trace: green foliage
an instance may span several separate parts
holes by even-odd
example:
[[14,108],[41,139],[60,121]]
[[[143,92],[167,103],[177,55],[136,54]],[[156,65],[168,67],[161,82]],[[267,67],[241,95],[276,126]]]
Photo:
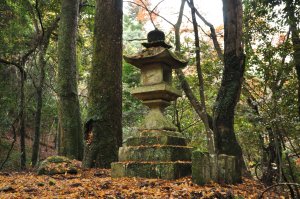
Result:
[[140,72],[138,69],[131,65],[125,62],[123,62],[123,72],[122,76],[123,88],[123,101],[122,105],[123,115],[122,120],[124,137],[127,137],[133,133],[132,131],[132,127],[135,127],[140,124],[144,114],[145,114],[146,108],[144,105],[142,105],[141,101],[135,98],[130,94],[130,90],[137,86],[138,86],[140,79]]
[[18,113],[18,109],[15,108],[18,107],[18,93],[14,91],[18,90],[18,85],[15,81],[16,75],[13,73],[16,72],[14,68],[3,65],[0,64],[0,105],[1,103],[0,110],[0,136],[10,129],[12,124],[17,117]]
[[[34,38],[32,38],[32,26],[28,25],[32,23],[29,15],[25,14],[27,10],[24,5],[23,1],[1,1],[0,5],[1,11],[1,20],[3,19],[3,22],[0,22],[1,26],[0,39],[1,46],[0,47],[0,54],[5,57],[9,56],[10,57],[14,57],[18,55],[18,53],[23,53],[30,45],[30,40]],[[3,18],[2,17],[3,14]]]

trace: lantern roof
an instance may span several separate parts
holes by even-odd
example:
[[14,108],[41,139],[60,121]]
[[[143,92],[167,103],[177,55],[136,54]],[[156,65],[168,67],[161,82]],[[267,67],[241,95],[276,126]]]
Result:
[[173,69],[183,68],[187,65],[188,61],[184,60],[179,54],[173,52],[167,48],[161,47],[153,47],[145,49],[136,55],[130,56],[124,56],[125,61],[139,68],[144,68],[142,67],[149,64],[162,63],[169,67]]

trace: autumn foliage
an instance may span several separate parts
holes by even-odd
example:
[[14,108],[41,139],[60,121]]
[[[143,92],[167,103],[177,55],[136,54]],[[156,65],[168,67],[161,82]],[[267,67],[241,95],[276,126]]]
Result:
[[[17,173],[0,173],[0,198],[120,198],[195,198],[257,198],[261,192],[266,188],[263,185],[253,180],[245,179],[243,184],[233,185],[220,185],[215,183],[205,186],[199,186],[192,183],[190,177],[182,178],[177,180],[171,181],[155,179],[127,178],[114,179],[110,177],[110,170],[91,169],[82,171],[75,175],[65,174],[49,176],[45,175],[38,175],[34,173],[27,172]],[[269,198],[279,198],[280,196],[275,193],[268,193]]]

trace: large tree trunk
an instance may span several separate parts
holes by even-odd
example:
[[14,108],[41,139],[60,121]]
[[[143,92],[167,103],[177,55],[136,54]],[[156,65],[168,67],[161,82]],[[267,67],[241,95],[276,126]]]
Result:
[[295,65],[296,73],[297,73],[298,87],[298,115],[300,118],[300,39],[299,34],[300,32],[297,26],[297,24],[299,21],[299,20],[295,15],[296,6],[293,0],[287,0],[286,5],[288,16],[288,22],[290,26],[290,29],[292,33],[293,53],[293,57]]
[[213,121],[215,137],[215,144],[217,153],[237,156],[239,160],[239,169],[241,169],[242,161],[242,151],[240,146],[237,141],[234,130],[234,117],[235,107],[239,99],[244,71],[244,57],[242,45],[242,5],[240,0],[223,0],[224,34],[224,43],[225,47],[224,54],[224,68],[221,86],[218,92],[218,94],[213,111]]
[[58,108],[60,124],[61,125],[59,154],[71,158],[82,159],[83,149],[82,127],[77,87],[77,79],[76,56],[76,36],[79,4],[79,0],[63,0],[62,4],[59,29],[58,52],[58,95],[59,99],[58,104]]
[[121,80],[122,70],[122,0],[97,0],[96,3],[95,28],[94,33],[94,45],[93,62],[89,85],[89,94],[88,98],[89,102],[88,120],[85,126],[85,153],[83,163],[84,167],[96,167],[109,168],[111,163],[117,160],[118,154],[118,147],[121,146],[122,140],[122,127],[121,123],[122,111],[122,84]]

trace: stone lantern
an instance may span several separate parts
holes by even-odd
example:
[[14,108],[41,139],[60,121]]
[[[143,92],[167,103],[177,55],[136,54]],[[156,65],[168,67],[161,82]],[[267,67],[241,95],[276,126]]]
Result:
[[176,126],[164,116],[163,112],[166,107],[170,105],[170,102],[175,100],[181,96],[181,92],[172,87],[172,69],[184,68],[188,63],[170,50],[171,46],[165,43],[165,34],[161,31],[156,29],[148,33],[148,43],[141,43],[146,49],[134,56],[124,56],[125,61],[135,66],[141,70],[141,86],[132,90],[131,94],[142,101],[150,109],[139,129],[138,136],[128,138],[123,146],[119,150],[119,162],[112,163],[112,177],[140,177],[151,178],[174,179],[191,174],[191,148],[187,147],[185,140],[177,131]]

